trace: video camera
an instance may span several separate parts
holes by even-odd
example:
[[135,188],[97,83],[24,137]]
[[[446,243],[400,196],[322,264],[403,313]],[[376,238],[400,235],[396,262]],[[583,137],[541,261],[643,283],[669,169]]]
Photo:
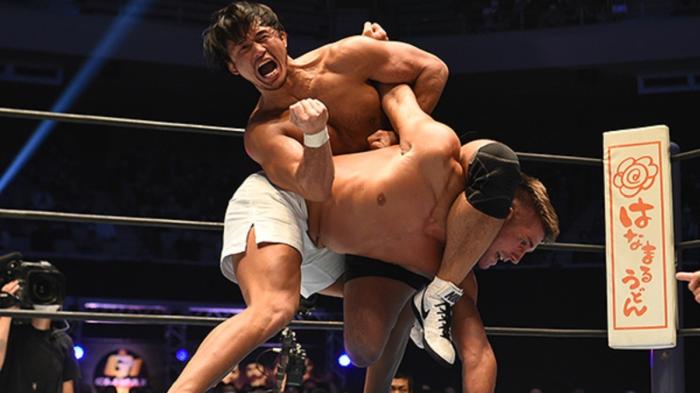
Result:
[[276,393],[280,393],[285,392],[287,387],[301,387],[303,383],[303,376],[306,371],[305,361],[306,357],[306,352],[296,340],[296,334],[287,327],[281,333],[281,341],[282,347],[279,351],[280,355],[279,362],[277,366],[277,372],[275,385],[271,392]]
[[49,306],[62,305],[65,297],[66,289],[66,283],[65,276],[55,267],[50,263],[46,261],[32,262],[24,261],[22,255],[18,252],[14,252],[6,255],[0,256],[0,285],[15,280],[19,280],[20,289],[16,296],[22,309],[28,309],[41,308],[41,306]]

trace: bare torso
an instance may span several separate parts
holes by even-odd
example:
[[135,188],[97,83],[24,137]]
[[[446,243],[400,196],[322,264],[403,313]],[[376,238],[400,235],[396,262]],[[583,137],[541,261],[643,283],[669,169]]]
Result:
[[[288,83],[270,98],[261,97],[256,108],[251,116],[251,124],[258,122],[264,123],[274,119],[288,121],[288,106],[304,98],[315,98],[323,102],[328,109],[329,115],[328,126],[332,150],[334,155],[368,150],[367,137],[379,129],[386,128],[387,121],[381,110],[380,98],[376,90],[365,77],[353,71],[353,64],[343,64],[334,53],[333,43],[309,52],[296,59],[290,61]],[[288,135],[299,141],[303,136],[301,131],[293,127],[283,127]],[[249,127],[247,132],[255,132],[255,127]]]
[[310,236],[318,243],[340,253],[361,255],[400,265],[419,274],[430,277],[438,270],[444,247],[447,213],[456,195],[464,189],[458,173],[438,177],[446,180],[429,179],[421,168],[425,168],[425,157],[410,150],[403,155],[399,146],[392,146],[378,150],[335,157],[336,173],[331,200],[321,203],[309,203]]
[[[419,274],[432,277],[439,266],[445,242],[445,224],[448,210],[456,195],[463,189],[460,181],[447,181],[461,176],[438,175],[439,181],[429,179],[421,168],[426,157],[410,149],[403,154],[399,145],[368,152],[367,137],[379,129],[386,129],[388,122],[382,112],[379,94],[366,76],[361,74],[356,65],[343,60],[337,43],[319,48],[289,62],[287,80],[281,89],[263,94],[251,118],[246,137],[252,137],[252,133],[259,132],[255,124],[288,123],[275,127],[294,139],[302,140],[303,132],[290,125],[288,107],[303,98],[315,98],[324,103],[329,113],[328,127],[335,166],[332,199],[322,203],[307,202],[309,209],[309,235],[319,245],[325,246],[339,253],[357,254],[400,265]],[[446,193],[447,183],[452,187]]]

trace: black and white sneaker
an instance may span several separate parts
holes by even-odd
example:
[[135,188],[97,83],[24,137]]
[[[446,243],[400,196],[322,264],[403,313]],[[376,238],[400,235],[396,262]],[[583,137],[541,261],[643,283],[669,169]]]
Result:
[[[422,342],[424,349],[442,365],[447,366],[454,364],[456,353],[452,342],[451,327],[452,307],[463,294],[462,290],[452,283],[436,277],[427,287],[414,296],[412,306],[418,322],[423,329],[423,338]],[[414,338],[412,328],[411,338],[417,346],[421,347]]]
[[412,342],[420,349],[424,349],[423,334],[424,336],[423,328],[418,320],[414,320],[414,322],[410,332],[409,336]]

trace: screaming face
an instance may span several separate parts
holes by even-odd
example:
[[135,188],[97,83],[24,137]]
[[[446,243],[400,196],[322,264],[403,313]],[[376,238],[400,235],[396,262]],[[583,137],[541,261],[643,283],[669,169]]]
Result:
[[230,59],[229,66],[230,72],[241,76],[255,85],[258,90],[273,90],[282,86],[286,77],[287,51],[286,33],[277,31],[270,27],[253,24],[243,41],[236,43],[228,42],[228,51]]

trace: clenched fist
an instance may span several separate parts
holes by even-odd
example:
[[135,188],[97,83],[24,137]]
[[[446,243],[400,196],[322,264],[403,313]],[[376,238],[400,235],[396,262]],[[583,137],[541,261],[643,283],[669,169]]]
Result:
[[299,101],[293,104],[289,107],[290,117],[290,122],[300,129],[306,134],[313,134],[317,133],[325,128],[329,117],[326,106],[319,100],[311,98],[307,98]]

